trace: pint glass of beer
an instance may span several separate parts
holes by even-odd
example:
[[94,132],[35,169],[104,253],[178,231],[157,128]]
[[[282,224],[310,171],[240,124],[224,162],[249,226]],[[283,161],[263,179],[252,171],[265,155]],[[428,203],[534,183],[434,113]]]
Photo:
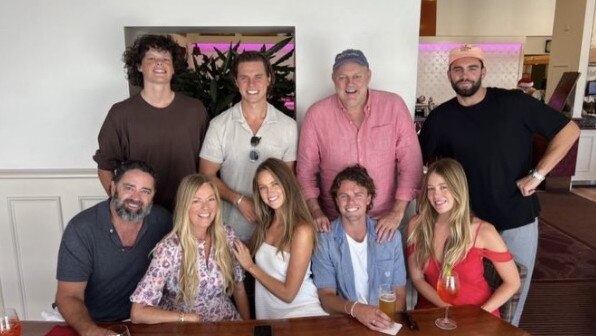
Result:
[[393,322],[395,319],[395,315],[396,293],[395,288],[388,284],[382,284],[379,289],[379,306],[380,310],[390,317]]

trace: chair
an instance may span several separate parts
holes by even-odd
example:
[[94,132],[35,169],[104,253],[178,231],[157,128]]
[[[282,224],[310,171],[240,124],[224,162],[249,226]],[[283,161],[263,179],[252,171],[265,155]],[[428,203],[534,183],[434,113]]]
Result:
[[[511,323],[514,314],[518,304],[522,289],[526,280],[527,276],[527,268],[524,266],[516,262],[516,266],[517,266],[520,277],[520,287],[518,291],[506,302],[499,308],[500,314],[502,319],[510,323]],[[483,260],[484,264],[484,276],[493,292],[497,288],[499,287],[502,281],[492,262],[486,258]]]

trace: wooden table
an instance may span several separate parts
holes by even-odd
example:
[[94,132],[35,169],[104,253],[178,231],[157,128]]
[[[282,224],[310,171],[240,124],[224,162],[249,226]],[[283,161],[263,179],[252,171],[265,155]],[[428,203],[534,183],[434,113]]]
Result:
[[[346,315],[335,315],[337,316],[301,318],[278,320],[259,320],[210,323],[189,323],[185,324],[169,323],[152,325],[136,324],[129,324],[129,328],[133,336],[140,335],[206,335],[239,336],[252,336],[254,325],[271,325],[272,331],[272,336],[281,336],[300,335],[309,336],[314,335],[319,336],[386,335],[368,329],[356,320]],[[401,336],[414,335],[420,336],[447,335],[487,336],[496,335],[529,335],[528,333],[501,320],[475,306],[450,307],[449,315],[458,323],[457,329],[450,331],[443,331],[436,327],[434,323],[435,319],[444,315],[444,309],[429,309],[412,311],[411,315],[418,324],[419,331],[410,330],[404,325],[397,335]],[[43,336],[58,323],[48,322],[23,321],[23,336]],[[401,318],[398,313],[396,320],[401,323]]]

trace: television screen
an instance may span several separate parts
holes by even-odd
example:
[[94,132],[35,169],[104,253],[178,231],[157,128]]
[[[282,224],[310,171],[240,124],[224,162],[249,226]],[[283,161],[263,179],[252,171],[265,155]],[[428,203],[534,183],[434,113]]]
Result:
[[591,80],[593,81],[587,81],[586,88],[586,95],[588,96],[592,96],[596,95],[596,80]]

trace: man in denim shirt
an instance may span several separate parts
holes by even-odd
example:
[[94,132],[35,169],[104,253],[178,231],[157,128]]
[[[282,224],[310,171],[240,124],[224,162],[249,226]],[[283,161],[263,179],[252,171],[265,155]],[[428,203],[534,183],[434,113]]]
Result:
[[395,311],[402,311],[405,307],[405,294],[406,274],[400,233],[398,232],[387,242],[377,243],[375,227],[377,221],[367,216],[367,212],[371,207],[376,193],[374,183],[364,167],[356,165],[346,168],[337,175],[333,182],[330,192],[341,216],[331,224],[331,231],[320,233],[317,251],[312,258],[312,267],[313,277],[323,308],[330,313],[344,313],[350,315],[372,330],[384,330],[392,325],[391,318],[381,311],[378,306],[379,298],[378,292],[381,285],[388,285],[396,291]]

